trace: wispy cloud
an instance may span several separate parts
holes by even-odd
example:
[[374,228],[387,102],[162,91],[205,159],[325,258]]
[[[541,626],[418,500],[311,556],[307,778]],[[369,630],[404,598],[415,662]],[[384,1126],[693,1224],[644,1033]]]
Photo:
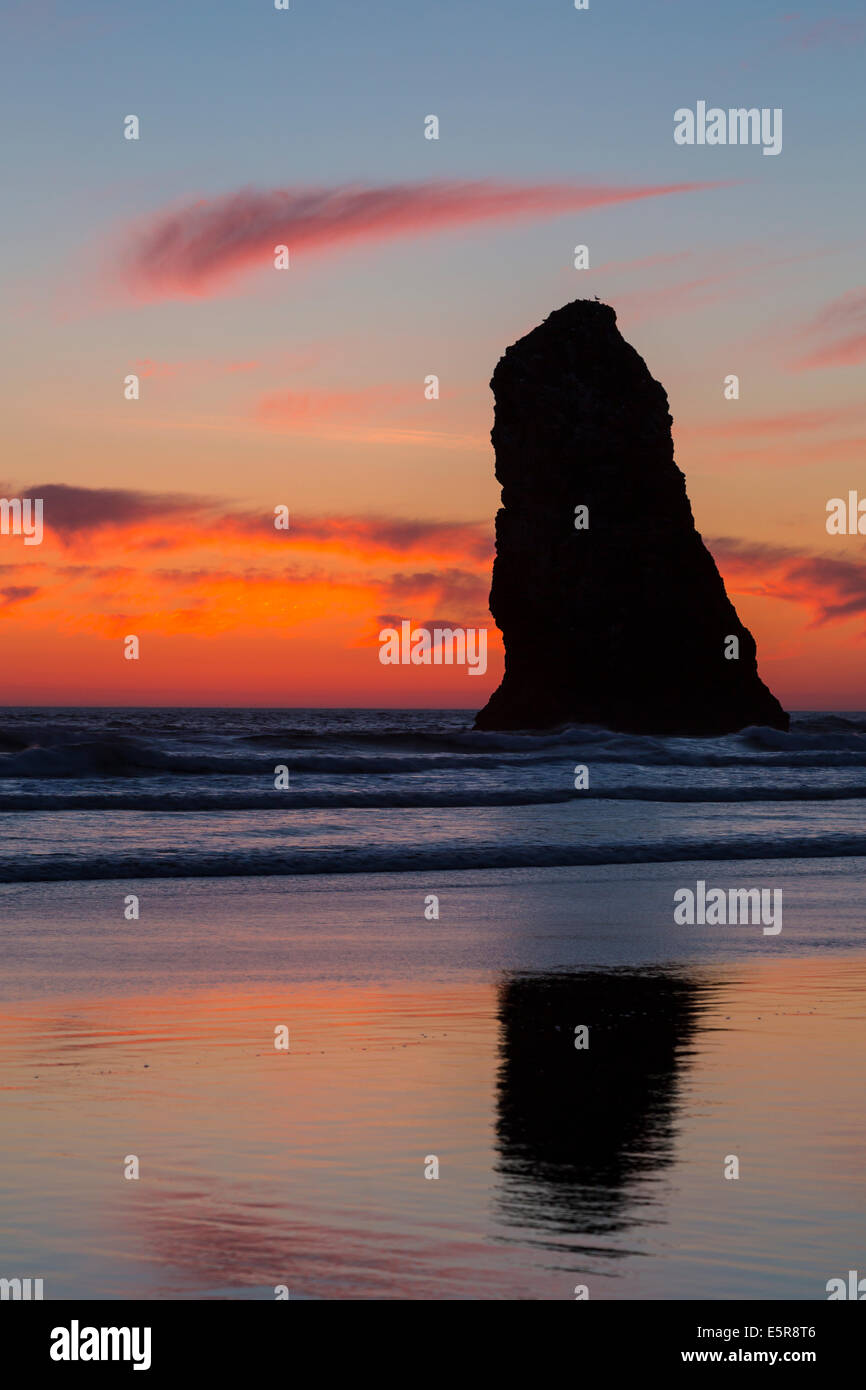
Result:
[[80,535],[108,528],[133,528],[152,521],[188,520],[192,517],[200,517],[216,505],[203,499],[193,499],[181,494],[157,494],[128,489],[109,489],[81,487],[63,484],[44,483],[25,488],[19,496],[43,499],[45,527],[63,541],[69,541]]
[[262,192],[248,189],[213,199],[200,199],[156,214],[126,231],[116,257],[115,273],[126,290],[142,300],[207,296],[243,271],[273,266],[274,246],[287,245],[291,253],[332,250],[341,245],[413,236],[485,222],[556,216],[566,212],[722,186],[716,182],[637,185],[529,184],[447,180],[413,184],[336,186],[329,188],[288,188]]
[[[418,421],[436,419],[436,411],[424,400],[421,384],[370,385],[354,389],[325,390],[313,388],[306,390],[282,390],[262,395],[253,407],[252,420],[261,428],[315,438],[366,444],[408,445],[439,450],[481,452],[489,448],[488,430],[474,432],[436,429]],[[446,393],[452,397],[458,393],[453,387]]]
[[384,515],[316,515],[291,513],[290,532],[274,530],[274,513],[266,506],[255,508],[227,505],[224,500],[192,494],[146,492],[130,489],[101,489],[46,483],[19,489],[8,484],[4,495],[43,498],[45,532],[70,550],[90,548],[95,536],[106,536],[99,544],[122,543],[123,553],[240,548],[266,556],[271,549],[284,557],[288,543],[294,552],[337,554],[368,563],[401,561],[408,556],[439,559],[457,557],[468,563],[489,563],[493,546],[492,525],[469,521],[420,520]]
[[133,361],[132,370],[143,379],[170,380],[210,380],[216,377],[229,376],[241,376],[259,372],[276,370],[298,372],[307,370],[319,364],[325,355],[325,349],[320,343],[294,351],[269,352],[267,358],[238,360],[215,358],[205,358],[166,360],[143,358]]
[[784,16],[786,30],[779,46],[785,50],[806,51],[829,46],[847,46],[861,41],[866,35],[866,20],[827,15],[812,23],[803,20],[799,14]]
[[835,429],[866,418],[866,405],[854,404],[798,410],[784,411],[771,415],[719,419],[693,424],[679,424],[676,429],[677,437],[683,439],[704,438],[712,440],[720,438],[757,438],[814,433]]
[[[389,516],[291,515],[290,531],[275,531],[270,506],[245,507],[202,496],[46,484],[34,489],[15,489],[13,494],[42,496],[45,502],[45,543],[37,551],[18,549],[0,569],[0,607],[9,623],[24,604],[29,622],[62,622],[71,629],[116,635],[132,618],[148,630],[205,632],[320,624],[354,628],[353,642],[371,642],[376,614],[446,613],[468,625],[488,624],[487,599],[493,544],[492,527],[485,522],[428,520]],[[802,606],[815,627],[866,615],[866,564],[845,553],[819,553],[802,548],[723,537],[706,540],[732,593],[756,595]]]
[[866,563],[818,554],[793,547],[786,547],[722,537],[706,540],[731,591],[789,601],[809,609],[814,627],[866,615]]
[[312,390],[303,391],[287,390],[264,395],[257,404],[256,415],[263,422],[274,425],[302,425],[320,422],[355,421],[372,417],[381,418],[382,414],[418,402],[420,398],[419,386],[384,386],[338,391]]
[[[842,247],[826,246],[782,256],[773,248],[751,244],[728,248],[727,254],[716,251],[706,254],[691,252],[655,258],[658,266],[676,262],[687,263],[694,273],[684,279],[652,284],[649,288],[619,291],[612,294],[618,313],[627,314],[630,320],[674,314],[730,301],[734,297],[750,297],[767,292],[770,276],[793,265],[837,254]],[[614,274],[629,271],[629,263],[613,264]],[[631,263],[634,268],[649,266],[650,260]]]
[[846,293],[830,303],[801,329],[801,336],[812,342],[811,350],[789,363],[792,370],[804,370],[823,367],[856,365],[866,360],[866,288],[857,288]]
[[31,585],[11,585],[0,588],[0,612],[7,611],[14,606],[34,597],[41,592],[40,587]]
[[262,365],[256,360],[232,362],[207,359],[180,361],[156,361],[152,359],[140,359],[133,363],[134,372],[142,378],[173,379],[180,377],[200,377],[209,378],[220,375],[231,375],[256,371]]
[[46,536],[38,550],[18,547],[0,567],[0,621],[7,639],[20,609],[19,626],[112,638],[137,630],[171,636],[294,631],[320,649],[324,633],[337,651],[377,645],[376,614],[386,608],[417,618],[420,613],[450,613],[457,625],[492,626],[487,607],[493,546],[492,526],[471,521],[436,521],[393,516],[307,515],[291,512],[290,530],[275,530],[272,506],[246,507],[203,496],[43,484],[36,488],[10,489],[10,495],[43,497]]
[[743,70],[752,70],[766,65],[768,59],[800,53],[811,53],[816,50],[848,48],[862,41],[866,35],[866,20],[849,18],[838,15],[825,15],[818,20],[794,11],[774,18],[770,40],[752,49],[749,57],[738,65]]

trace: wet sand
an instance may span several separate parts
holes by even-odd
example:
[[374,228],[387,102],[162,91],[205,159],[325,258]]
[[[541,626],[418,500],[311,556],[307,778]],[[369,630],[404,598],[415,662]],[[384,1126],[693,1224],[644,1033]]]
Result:
[[[579,1283],[595,1298],[826,1298],[826,1281],[864,1263],[862,1067],[866,954],[856,950],[858,867],[847,861],[830,870],[784,865],[785,930],[773,939],[752,928],[673,928],[670,885],[693,883],[695,866],[642,866],[631,881],[621,869],[378,881],[295,883],[283,880],[141,885],[142,919],[119,924],[117,884],[54,885],[3,890],[4,999],[0,1029],[4,1086],[0,1173],[3,1276],[43,1277],[46,1298],[271,1298],[282,1283],[294,1298],[572,1298]],[[426,893],[440,895],[440,922],[422,919]],[[128,1155],[139,1157],[139,1180],[122,1176]],[[273,1047],[279,1025],[289,1028],[289,1051]],[[575,1048],[575,1028],[587,1026],[589,1047]],[[731,1155],[739,1159],[739,1179],[724,1178]],[[435,1155],[440,1177],[425,1178]]]

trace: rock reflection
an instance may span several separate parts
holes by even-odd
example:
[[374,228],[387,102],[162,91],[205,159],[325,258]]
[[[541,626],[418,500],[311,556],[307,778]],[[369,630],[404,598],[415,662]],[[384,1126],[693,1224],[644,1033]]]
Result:
[[[646,1179],[659,1175],[673,1161],[680,1079],[688,1061],[708,989],[680,972],[617,971],[515,976],[505,978],[499,990],[500,1056],[497,1103],[497,1132],[500,1216],[511,1224],[585,1236],[613,1234],[642,1219],[637,1208],[652,1198]],[[576,1047],[576,1027],[588,1029],[586,1049]]]

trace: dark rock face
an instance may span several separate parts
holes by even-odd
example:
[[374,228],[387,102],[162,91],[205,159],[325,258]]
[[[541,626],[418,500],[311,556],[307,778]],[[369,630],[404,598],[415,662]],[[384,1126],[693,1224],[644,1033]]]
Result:
[[[489,607],[505,641],[505,671],[502,683],[476,718],[477,729],[550,728],[568,722],[591,723],[622,731],[651,734],[718,735],[759,724],[787,730],[789,717],[758,676],[755,640],[736,615],[714,561],[695,527],[682,473],[675,464],[667,396],[636,351],[620,335],[612,307],[580,299],[558,310],[506,352],[494,371],[495,420],[492,434],[503,505],[496,518],[496,551]],[[588,507],[588,529],[575,529],[575,508]],[[732,636],[739,641],[739,659],[725,657]]]

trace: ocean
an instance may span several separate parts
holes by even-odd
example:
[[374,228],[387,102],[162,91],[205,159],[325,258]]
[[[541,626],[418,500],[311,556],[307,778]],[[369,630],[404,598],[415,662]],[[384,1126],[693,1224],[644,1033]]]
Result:
[[[0,719],[0,1073],[0,1277],[43,1278],[46,1299],[273,1299],[281,1287],[294,1299],[823,1299],[828,1281],[863,1267],[866,1232],[863,1099],[866,714],[796,714],[790,735],[757,728],[712,741],[641,738],[579,728],[543,735],[473,733],[469,711],[6,709]],[[758,921],[676,923],[673,895],[702,881],[712,888],[778,890],[785,904],[781,931],[768,936]],[[588,788],[575,789],[575,767],[588,768]]]
[[[469,711],[206,709],[6,709],[0,712],[0,813],[3,825],[0,882],[136,877],[249,876],[555,866],[748,858],[818,858],[864,854],[863,802],[866,797],[866,714],[795,713],[790,734],[759,727],[714,740],[641,737],[584,728],[545,734],[476,733]],[[588,787],[575,789],[575,768],[586,767]],[[275,789],[280,766],[289,785]]]

